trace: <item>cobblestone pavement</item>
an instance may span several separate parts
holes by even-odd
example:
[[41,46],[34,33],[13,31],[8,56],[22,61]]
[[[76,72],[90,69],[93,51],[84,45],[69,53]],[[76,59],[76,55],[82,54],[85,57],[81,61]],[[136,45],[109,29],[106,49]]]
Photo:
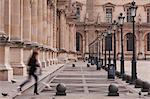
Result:
[[[139,90],[133,90],[135,89],[127,84],[126,84],[117,78],[114,80],[108,80],[107,77],[107,72],[103,70],[97,71],[95,66],[86,67],[86,63],[82,62],[77,62],[75,63],[76,67],[72,67],[72,64],[68,64],[64,66],[61,70],[57,72],[49,79],[48,83],[51,87],[52,88],[48,89],[45,87],[41,87],[39,90],[40,95],[35,96],[34,94],[33,96],[33,88],[31,88],[23,93],[23,94],[15,98],[16,99],[101,99],[127,99],[125,98],[132,99],[140,99],[138,98],[146,99],[150,99],[149,97],[144,97],[143,95],[140,97],[139,98],[138,91]],[[114,84],[118,85],[120,96],[113,97],[107,96],[108,94],[108,87],[110,84]],[[59,83],[63,83],[66,85],[67,89],[66,93],[68,94],[65,96],[55,96],[56,90],[56,85]]]

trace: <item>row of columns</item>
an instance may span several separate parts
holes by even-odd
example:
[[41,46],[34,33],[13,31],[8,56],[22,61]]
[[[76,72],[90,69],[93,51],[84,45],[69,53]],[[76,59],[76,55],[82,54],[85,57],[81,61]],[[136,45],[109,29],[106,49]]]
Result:
[[[9,38],[7,42],[0,41],[0,80],[6,80],[10,81],[13,77],[13,75],[26,75],[26,65],[29,57],[34,49],[38,50],[39,54],[39,61],[43,67],[49,66],[53,64],[57,64],[58,62],[58,58],[57,60],[58,55],[59,55],[57,50],[56,49],[57,34],[56,29],[57,31],[56,24],[57,9],[56,0],[51,4],[47,4],[47,0],[0,0],[0,36],[4,36],[6,34]],[[61,25],[64,26],[65,22]]]
[[58,20],[59,26],[58,24],[59,30],[58,30],[60,33],[60,37],[58,38],[60,38],[59,42],[60,42],[59,48],[60,50],[58,58],[59,58],[60,62],[66,61],[69,60],[77,60],[77,57],[75,53],[76,53],[76,25],[74,24],[75,23],[68,20],[66,12],[68,12],[65,9],[61,8],[58,10],[59,16],[59,22]]

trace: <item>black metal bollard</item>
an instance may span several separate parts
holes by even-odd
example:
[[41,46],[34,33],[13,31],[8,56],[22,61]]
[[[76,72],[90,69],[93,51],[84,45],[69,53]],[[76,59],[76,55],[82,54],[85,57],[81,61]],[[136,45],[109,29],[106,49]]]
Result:
[[122,80],[125,81],[126,81],[127,77],[127,75],[125,74],[123,75],[122,76]]
[[66,96],[66,86],[62,83],[61,83],[57,85],[56,90],[57,90],[56,95],[59,96]]
[[72,67],[75,67],[75,64],[72,64]]
[[117,77],[120,77],[121,75],[122,74],[118,71],[115,72],[115,73]]
[[126,82],[126,83],[130,83],[131,79],[131,76],[127,75]]
[[143,82],[141,79],[137,79],[135,82],[135,88],[142,88],[144,80]]
[[89,63],[88,65],[87,63],[87,67],[90,67]]
[[110,66],[108,66],[108,79],[115,79],[115,69],[114,64],[110,64]]
[[143,85],[141,91],[144,92],[148,92],[150,87],[150,84],[147,82],[143,82]]
[[118,89],[119,88],[115,85],[111,85],[113,84],[109,85],[108,92],[109,90],[108,96],[119,96]]

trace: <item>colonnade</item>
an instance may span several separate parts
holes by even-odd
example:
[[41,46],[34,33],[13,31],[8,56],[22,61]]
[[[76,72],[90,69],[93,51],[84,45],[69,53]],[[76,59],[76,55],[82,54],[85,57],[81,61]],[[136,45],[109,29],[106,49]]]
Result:
[[[0,0],[0,80],[5,80],[10,81],[13,77],[13,75],[20,75],[25,76],[27,73],[27,69],[26,65],[31,54],[33,50],[37,50],[39,53],[39,61],[42,67],[44,68],[48,66],[55,64],[61,63],[64,58],[66,63],[69,59],[76,59],[76,52],[75,50],[76,46],[75,44],[76,40],[75,34],[76,32],[75,27],[76,29],[75,23],[69,24],[71,23],[67,23],[67,19],[66,15],[65,10],[61,11],[60,17],[57,17],[58,11],[58,9],[57,0]],[[60,23],[57,23],[57,20],[60,20]],[[64,52],[62,50],[63,48]]]

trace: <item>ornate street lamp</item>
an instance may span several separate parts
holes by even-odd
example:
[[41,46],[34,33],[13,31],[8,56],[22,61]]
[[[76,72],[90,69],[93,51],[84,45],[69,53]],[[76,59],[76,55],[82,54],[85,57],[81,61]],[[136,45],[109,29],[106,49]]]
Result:
[[136,16],[136,12],[138,7],[136,6],[134,0],[131,4],[130,8],[131,14],[133,25],[133,37],[132,35],[133,39],[133,51],[132,64],[132,70],[131,77],[132,79],[131,84],[134,83],[137,78],[136,65],[136,52],[135,47],[136,49],[135,44],[135,19],[134,19]]
[[108,48],[109,52],[108,64],[110,64],[107,66],[110,66],[111,62],[110,52],[111,50],[111,45],[110,47],[111,40],[110,42],[111,38],[111,26],[109,26],[108,29],[108,33],[109,45],[109,50]]
[[124,56],[123,43],[123,30],[124,18],[125,18],[121,12],[120,15],[118,18],[119,21],[118,21],[121,31],[121,61],[120,59],[121,65],[121,69],[120,67],[121,71],[120,69],[121,73],[121,76],[122,78],[125,72],[124,67]]
[[100,48],[101,44],[100,45],[101,35],[98,35],[98,59],[97,70],[100,70],[102,65],[101,56],[101,52]]
[[101,50],[102,54],[102,67],[103,65],[103,59],[104,61],[103,57],[104,53],[103,55],[103,43],[104,35],[102,33],[102,39],[101,37],[102,41],[102,46]]
[[105,58],[105,62],[104,66],[106,67],[107,61],[106,48],[106,37],[108,33],[107,33],[105,29],[105,33],[104,31],[103,35],[105,43],[105,56],[104,60]]
[[118,24],[115,19],[113,23],[112,26],[113,24],[114,37],[114,57],[113,61],[115,68],[116,71],[116,66],[117,68],[116,63],[116,32],[118,25]]

